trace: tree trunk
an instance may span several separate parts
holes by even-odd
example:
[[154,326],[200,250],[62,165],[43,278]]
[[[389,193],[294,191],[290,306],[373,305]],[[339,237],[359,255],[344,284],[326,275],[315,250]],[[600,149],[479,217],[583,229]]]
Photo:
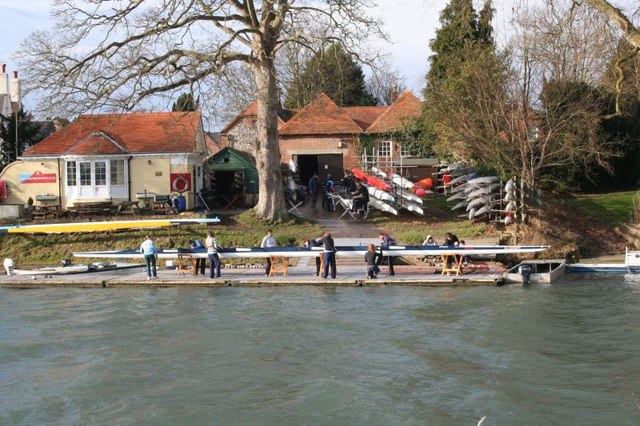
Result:
[[276,81],[275,67],[271,58],[265,58],[257,61],[251,65],[257,88],[257,135],[256,158],[259,181],[259,193],[258,202],[254,209],[257,216],[266,221],[279,221],[286,216],[283,193],[281,171],[281,157],[278,138],[278,95]]

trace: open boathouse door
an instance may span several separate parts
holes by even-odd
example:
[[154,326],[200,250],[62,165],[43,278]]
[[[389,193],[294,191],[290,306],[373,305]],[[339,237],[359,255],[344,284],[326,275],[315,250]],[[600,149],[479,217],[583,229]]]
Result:
[[314,173],[317,173],[321,180],[325,180],[328,174],[331,174],[334,180],[339,180],[344,176],[343,159],[343,154],[305,154],[303,155],[297,155],[298,174],[301,184],[306,186]]
[[253,206],[257,202],[258,186],[258,176],[253,157],[246,153],[227,147],[217,153],[206,161],[205,168],[208,178],[207,189],[202,191],[207,204],[211,208],[217,207],[225,209],[240,207]]

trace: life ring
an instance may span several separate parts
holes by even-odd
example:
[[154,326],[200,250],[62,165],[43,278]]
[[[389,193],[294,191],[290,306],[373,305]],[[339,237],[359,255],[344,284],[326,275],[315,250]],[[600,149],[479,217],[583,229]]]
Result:
[[173,181],[172,186],[173,191],[175,191],[181,193],[187,191],[187,190],[189,186],[189,182],[185,177],[181,176],[179,176]]

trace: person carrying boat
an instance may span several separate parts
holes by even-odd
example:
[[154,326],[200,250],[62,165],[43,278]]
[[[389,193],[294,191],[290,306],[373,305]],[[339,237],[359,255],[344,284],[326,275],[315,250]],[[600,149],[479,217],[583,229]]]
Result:
[[[459,246],[460,242],[458,238],[455,234],[448,232],[447,234],[446,232],[445,240],[443,244],[449,248],[454,248]],[[451,268],[453,264],[454,261],[458,263],[458,257],[454,255],[455,256],[447,256],[447,268]]]
[[[271,229],[269,229],[263,239],[260,246],[262,248],[267,248],[276,247],[277,245],[276,241],[274,237]],[[269,277],[271,269],[272,263],[270,257],[266,257],[265,277]]]
[[382,257],[381,253],[375,252],[375,244],[369,244],[367,252],[365,255],[365,262],[367,266],[367,278],[375,279],[380,271],[379,265],[379,261],[380,261]]
[[[318,257],[315,257],[315,263],[316,267],[315,272],[312,276],[320,276],[321,262],[320,256],[316,256]],[[309,239],[304,242],[304,246],[307,247],[320,247],[320,244],[314,239]]]
[[[391,245],[396,244],[392,237],[390,237],[386,232],[381,232],[378,237],[381,242],[381,250],[389,249]],[[393,263],[393,256],[387,256],[387,262],[389,269],[389,275],[393,276],[395,275]]]
[[219,258],[218,251],[222,249],[218,244],[215,236],[209,231],[205,240],[205,244],[207,251],[208,256],[210,263],[210,269],[209,278],[221,278],[220,271],[221,263]]
[[369,202],[369,193],[366,187],[363,186],[360,179],[355,179],[356,190],[351,193],[352,197],[353,205],[352,211],[356,213],[361,210],[363,217]]
[[150,235],[146,235],[144,240],[140,247],[140,251],[144,256],[147,274],[147,280],[156,279],[157,277],[157,258],[158,252],[156,244],[153,240]]
[[[202,258],[195,258],[195,269],[194,273],[197,277],[199,271],[202,276],[205,276],[206,259]],[[191,250],[204,249],[205,247],[203,243],[198,239],[189,241]]]
[[322,278],[326,279],[329,273],[329,269],[331,269],[331,278],[335,279],[337,275],[336,266],[336,250],[335,246],[334,241],[330,232],[326,232],[323,237],[316,239],[316,242],[324,245],[323,260],[324,267],[323,269]]

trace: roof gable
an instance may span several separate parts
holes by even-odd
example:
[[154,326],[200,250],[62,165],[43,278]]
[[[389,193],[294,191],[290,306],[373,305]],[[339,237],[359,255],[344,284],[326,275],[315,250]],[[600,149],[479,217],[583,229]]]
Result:
[[103,132],[101,131],[97,131],[80,140],[76,145],[72,147],[63,154],[68,155],[104,155],[125,154],[126,150],[118,143]]
[[390,107],[387,106],[353,106],[349,107],[342,107],[356,124],[357,123],[364,131],[382,114]]
[[404,91],[400,97],[367,128],[367,133],[383,133],[397,131],[402,127],[407,119],[421,116],[423,102],[409,91]]
[[344,109],[339,107],[324,93],[320,93],[314,100],[301,110],[290,120],[279,129],[280,135],[315,135],[338,134],[357,134],[362,133],[363,128],[356,123]]
[[74,154],[79,155],[102,155],[118,153],[142,154],[147,153],[180,153],[197,152],[199,148],[197,142],[201,139],[202,127],[200,112],[165,112],[163,113],[142,113],[81,115],[72,123],[26,150],[22,156],[26,157],[33,156]]

